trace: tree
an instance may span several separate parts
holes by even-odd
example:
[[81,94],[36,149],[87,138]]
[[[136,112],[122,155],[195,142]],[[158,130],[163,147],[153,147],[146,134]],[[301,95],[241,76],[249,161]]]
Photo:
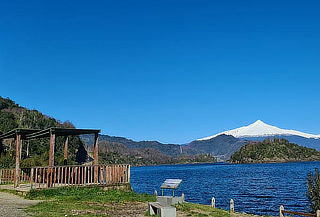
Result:
[[314,173],[310,172],[307,177],[307,184],[308,186],[307,195],[310,202],[310,207],[314,213],[315,212],[318,210],[320,210],[320,174],[318,169],[316,168]]

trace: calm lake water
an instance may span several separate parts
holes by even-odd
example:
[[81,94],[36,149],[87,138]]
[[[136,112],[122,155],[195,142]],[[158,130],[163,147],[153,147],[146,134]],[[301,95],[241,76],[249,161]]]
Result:
[[[234,199],[235,203],[235,210],[239,212],[243,212],[261,215],[278,215],[278,210],[280,205],[284,205],[286,209],[305,212],[309,211],[309,206],[306,194],[306,177],[308,172],[313,172],[315,168],[320,168],[320,162],[304,162],[300,163],[255,164],[224,164],[220,163],[214,164],[186,165],[155,166],[133,167],[131,171],[131,181],[133,189],[137,192],[152,194],[156,189],[160,195],[160,186],[163,181],[168,178],[176,178],[184,180],[180,187],[176,192],[179,196],[183,191],[186,197],[186,201],[204,204],[210,204],[212,196],[216,198],[216,206],[219,208],[228,209],[230,198]],[[165,191],[166,196],[172,194],[171,191]]]

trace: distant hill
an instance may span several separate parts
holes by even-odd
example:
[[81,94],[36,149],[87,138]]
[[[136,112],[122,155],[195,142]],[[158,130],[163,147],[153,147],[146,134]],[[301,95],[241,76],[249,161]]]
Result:
[[320,139],[316,138],[308,138],[300,136],[294,135],[277,135],[275,136],[271,136],[253,137],[242,137],[241,139],[247,140],[250,141],[262,141],[266,139],[272,139],[281,138],[287,140],[291,143],[294,143],[308,148],[312,148],[317,150],[320,151]]
[[[43,129],[51,127],[55,127],[74,128],[73,124],[67,121],[63,123],[51,117],[47,116],[36,110],[31,110],[20,106],[11,99],[0,97],[0,134],[7,132],[16,128],[37,129]],[[22,155],[21,168],[26,167],[47,165],[48,161],[49,143],[48,139],[38,139],[36,140],[24,141],[22,145]],[[86,161],[87,153],[82,142],[79,137],[75,136],[76,137],[70,137],[69,144],[70,163],[80,163]],[[12,167],[14,163],[14,154],[15,152],[14,147],[9,140],[2,142],[5,144],[0,144],[0,167]],[[56,164],[63,164],[63,144],[64,138],[58,137],[56,141],[56,154],[55,156]],[[27,157],[26,147],[29,146],[28,155]]]
[[316,161],[320,160],[320,152],[314,149],[306,148],[290,142],[284,139],[267,139],[261,142],[249,142],[234,153],[231,157],[230,162],[235,163],[253,163],[276,162],[302,161]]
[[[216,158],[212,155],[195,150],[190,147],[174,144],[165,144],[155,141],[135,141],[122,137],[111,136],[105,135],[99,135],[100,158],[103,162],[108,163],[129,163],[133,165],[143,165],[166,164],[194,163],[207,162],[216,162]],[[89,135],[82,135],[81,138],[89,148],[92,147],[93,141],[93,136]]]
[[224,161],[229,160],[229,159],[233,153],[241,148],[246,142],[245,140],[242,140],[234,137],[230,135],[225,135],[223,134],[207,140],[196,140],[188,144],[187,147],[198,151],[202,153],[209,153],[218,158],[218,160]]
[[[122,137],[111,136],[107,135],[99,135],[99,141],[104,142],[108,142],[121,144],[130,149],[145,148],[149,148],[157,150],[162,153],[166,155],[172,156],[187,155],[192,155],[199,154],[200,152],[191,148],[187,146],[183,146],[176,144],[164,144],[157,141],[133,141],[133,140]],[[91,146],[93,143],[93,136],[89,135],[84,135],[80,137],[85,143],[86,145]]]
[[144,165],[172,164],[193,163],[209,163],[216,162],[216,159],[212,155],[208,154],[183,155],[174,156],[165,154],[156,149],[152,148],[129,148],[124,145],[120,143],[114,143],[105,141],[101,141],[99,145],[100,147],[100,151],[99,156],[102,163],[112,164],[115,163],[126,163],[137,166]]
[[[155,141],[135,141],[122,137],[111,136],[105,135],[99,135],[100,147],[111,145],[109,144],[118,144],[129,149],[137,149],[141,150],[146,149],[152,150],[165,156],[172,158],[193,157],[191,158],[202,156],[204,162],[207,155],[208,154],[216,158],[221,161],[229,160],[230,156],[242,146],[245,144],[245,141],[236,138],[232,136],[222,135],[216,137],[209,140],[203,141],[194,141],[190,143],[185,145],[171,144],[165,144]],[[89,135],[81,136],[86,145],[92,146],[93,142],[93,137]]]

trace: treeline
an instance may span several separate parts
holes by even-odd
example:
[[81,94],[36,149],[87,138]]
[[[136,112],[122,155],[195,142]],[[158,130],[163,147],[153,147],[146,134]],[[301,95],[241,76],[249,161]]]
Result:
[[261,142],[250,142],[241,148],[232,155],[230,161],[233,163],[252,163],[275,162],[303,161],[316,161],[320,160],[320,152],[316,150],[300,146],[296,144],[290,143],[284,139],[267,139]]
[[[36,110],[30,110],[20,106],[10,99],[0,97],[0,134],[5,133],[16,128],[35,129],[44,129],[52,127],[74,128],[74,125],[68,121],[63,123],[51,117],[45,115]],[[43,139],[39,139],[23,141],[22,148],[22,154],[21,167],[24,168],[35,166],[44,166],[48,164],[49,141],[48,137]],[[0,168],[10,168],[14,166],[15,160],[15,145],[13,140],[4,140],[0,145]],[[86,160],[87,156],[84,146],[79,137],[69,137],[69,163],[71,164],[84,162]],[[56,144],[55,165],[63,165],[63,145],[65,138],[59,137],[56,140]]]

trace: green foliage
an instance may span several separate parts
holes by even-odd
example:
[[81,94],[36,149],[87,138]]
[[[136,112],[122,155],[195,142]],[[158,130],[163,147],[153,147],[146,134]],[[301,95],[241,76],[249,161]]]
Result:
[[16,121],[15,122],[15,117],[12,113],[6,112],[0,110],[0,132],[7,132],[13,129],[18,127],[18,125]]
[[5,99],[5,98],[0,97],[0,110],[5,109],[16,107],[18,107],[18,105],[13,101],[8,98]]
[[7,153],[9,154],[0,154],[0,168],[13,168],[13,167],[15,164],[15,158],[11,155],[13,154]]
[[320,152],[313,149],[308,148],[300,146],[296,144],[290,143],[284,139],[267,139],[261,142],[250,142],[241,148],[231,156],[231,162],[236,163],[250,163],[273,162],[277,162],[298,161],[313,161],[320,160]]
[[318,168],[317,170],[316,168],[314,173],[308,173],[307,180],[307,184],[308,188],[307,191],[307,196],[309,200],[310,204],[310,207],[314,213],[315,212],[318,210],[320,210],[320,174]]
[[[44,129],[52,127],[57,127],[74,128],[73,124],[69,121],[61,123],[55,119],[42,114],[36,110],[30,110],[20,106],[11,100],[0,97],[0,133],[4,133],[16,128],[37,129]],[[49,140],[47,137],[42,139],[38,139],[26,141],[23,141],[22,146],[22,156],[21,167],[44,166],[48,164]],[[69,164],[80,163],[86,162],[87,154],[82,142],[78,136],[69,137]],[[9,168],[13,166],[15,153],[14,146],[9,144],[13,141],[5,140],[0,144],[0,152],[1,156],[0,163],[0,168]],[[65,138],[61,137],[56,138],[55,165],[63,165],[63,147]],[[29,147],[28,156],[27,153],[27,147]]]

